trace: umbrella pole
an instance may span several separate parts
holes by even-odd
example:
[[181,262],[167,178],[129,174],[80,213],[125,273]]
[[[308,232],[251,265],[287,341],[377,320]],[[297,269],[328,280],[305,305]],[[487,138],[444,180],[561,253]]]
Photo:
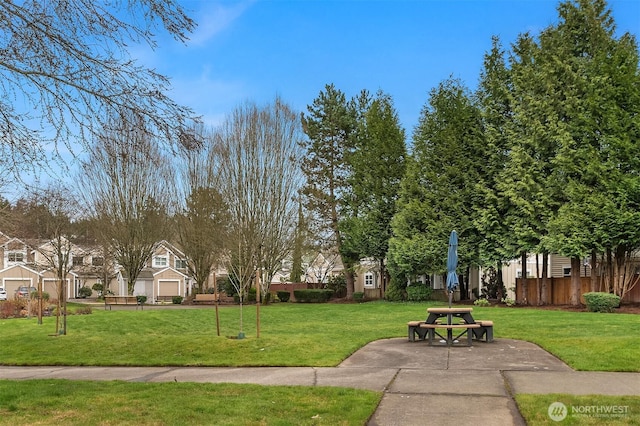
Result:
[[452,302],[453,291],[450,290],[449,293],[449,300],[448,298],[449,304],[449,308],[451,308]]

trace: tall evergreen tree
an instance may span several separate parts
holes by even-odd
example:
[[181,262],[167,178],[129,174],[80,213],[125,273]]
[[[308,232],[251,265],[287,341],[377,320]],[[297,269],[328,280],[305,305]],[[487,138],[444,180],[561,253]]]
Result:
[[[554,174],[564,187],[565,202],[549,223],[549,234],[543,243],[554,251],[572,258],[572,303],[577,304],[580,290],[579,271],[583,259],[591,253],[612,250],[616,255],[617,266],[625,265],[631,252],[640,246],[638,195],[634,188],[639,184],[637,156],[628,157],[629,147],[638,155],[638,149],[624,141],[638,136],[637,118],[640,106],[632,99],[638,100],[638,50],[634,39],[626,34],[619,40],[615,38],[615,24],[604,0],[565,2],[559,6],[560,22],[544,31],[540,36],[541,54],[539,61],[554,78],[550,81],[553,91],[545,98],[559,114],[561,119],[554,136],[559,140],[559,150],[554,162],[555,169],[562,172]],[[616,271],[619,278],[629,274],[624,271]],[[625,285],[613,285],[622,289]],[[604,229],[602,223],[610,224]]]
[[505,62],[505,53],[498,38],[494,37],[492,41],[492,50],[485,55],[477,96],[481,108],[485,142],[482,147],[483,171],[476,185],[478,195],[476,208],[476,225],[482,236],[479,242],[480,257],[482,265],[496,267],[498,283],[498,297],[503,298],[502,290],[503,286],[501,270],[503,261],[517,256],[509,218],[513,207],[508,198],[497,188],[507,161],[511,145],[510,132],[513,113],[512,106],[511,76]]
[[[519,220],[515,222],[514,230],[522,250],[550,251],[570,257],[572,261],[571,304],[579,304],[581,259],[603,250],[616,252],[623,257],[638,245],[637,233],[617,230],[638,228],[637,217],[634,210],[637,198],[627,190],[635,185],[627,179],[637,173],[637,165],[626,156],[633,145],[622,142],[637,135],[637,104],[628,100],[637,99],[638,63],[636,41],[626,34],[620,41],[614,38],[615,25],[604,0],[563,1],[558,7],[560,22],[544,30],[537,41],[528,34],[520,36],[515,46],[511,64],[514,93],[514,121],[517,131],[502,187],[518,209]],[[617,173],[623,167],[627,173]],[[627,176],[625,185],[619,185]]]
[[358,123],[358,130],[354,139],[353,149],[348,157],[350,169],[349,181],[349,192],[347,208],[350,213],[340,223],[345,246],[349,246],[351,252],[357,253],[359,258],[373,258],[378,264],[384,292],[388,281],[385,260],[387,256],[389,240],[392,235],[391,220],[395,213],[400,183],[405,171],[406,148],[404,131],[401,126],[390,96],[379,91],[374,99],[369,101],[367,93],[361,94],[360,111]]
[[[475,183],[479,181],[481,170],[479,166],[480,147],[484,144],[480,111],[461,81],[449,79],[431,91],[428,105],[424,108],[413,138],[414,154],[414,163],[408,167],[400,198],[398,215],[394,220],[394,242],[389,246],[393,248],[391,255],[393,268],[410,274],[445,273],[449,235],[454,228],[459,234],[459,270],[467,271],[470,266],[479,264],[478,244],[480,237],[475,227],[473,206],[477,205],[475,189]],[[468,280],[461,280],[461,297],[466,297]],[[417,256],[410,253],[415,250],[421,250],[422,254]],[[408,265],[409,269],[399,265]]]
[[302,116],[303,130],[309,139],[301,141],[301,145],[307,154],[301,166],[307,180],[302,192],[304,197],[307,210],[313,214],[314,231],[319,240],[326,241],[327,247],[320,247],[320,250],[335,248],[339,251],[347,280],[347,297],[351,299],[354,288],[354,277],[352,268],[358,257],[345,251],[339,224],[343,214],[348,185],[347,181],[349,170],[347,159],[355,129],[355,110],[343,93],[332,84],[325,88],[307,109],[308,113]]

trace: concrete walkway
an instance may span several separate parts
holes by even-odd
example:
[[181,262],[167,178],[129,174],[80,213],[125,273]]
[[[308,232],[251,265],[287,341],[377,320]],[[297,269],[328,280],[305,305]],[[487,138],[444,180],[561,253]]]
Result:
[[408,342],[406,338],[395,338],[372,342],[355,353],[335,368],[290,367],[236,368],[133,367],[16,367],[0,366],[0,378],[17,380],[34,379],[111,380],[146,382],[175,381],[181,382],[238,383],[252,383],[266,385],[337,386],[384,391],[384,397],[368,425],[458,425],[462,424],[487,425],[525,425],[512,396],[518,393],[546,394],[551,393],[618,395],[640,395],[640,374],[634,373],[575,372],[562,362],[537,346],[527,342],[498,338],[494,343],[474,342],[474,347],[458,346],[450,348],[439,346],[428,346],[426,341]]

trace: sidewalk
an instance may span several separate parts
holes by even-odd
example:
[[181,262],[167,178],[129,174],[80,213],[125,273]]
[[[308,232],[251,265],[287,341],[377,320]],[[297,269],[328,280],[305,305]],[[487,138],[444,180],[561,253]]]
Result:
[[368,425],[456,425],[472,423],[476,426],[487,425],[525,425],[512,396],[518,393],[546,394],[551,393],[621,395],[640,395],[640,373],[575,372],[559,360],[537,346],[527,342],[497,338],[494,343],[475,342],[473,347],[454,347],[430,346],[424,341],[409,343],[405,337],[372,342],[355,353],[336,368],[290,367],[236,368],[182,367],[14,367],[0,366],[0,378],[17,380],[30,379],[116,380],[144,382],[176,381],[180,382],[251,383],[266,385],[338,386],[384,391],[384,397]]

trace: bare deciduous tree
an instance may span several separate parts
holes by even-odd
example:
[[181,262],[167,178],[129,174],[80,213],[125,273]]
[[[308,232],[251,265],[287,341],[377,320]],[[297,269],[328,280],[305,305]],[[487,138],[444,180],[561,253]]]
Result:
[[209,278],[221,256],[226,243],[229,226],[229,216],[227,206],[219,192],[214,187],[197,187],[192,190],[186,202],[186,210],[177,216],[178,230],[178,239],[182,249],[187,258],[187,266],[190,273],[196,282],[198,294],[206,291]]
[[61,160],[61,150],[78,151],[76,144],[90,141],[95,130],[101,129],[101,119],[124,109],[144,117],[150,129],[166,136],[175,135],[192,113],[165,95],[169,85],[168,78],[142,66],[129,57],[129,47],[141,44],[156,48],[155,32],[162,27],[175,39],[184,42],[195,27],[194,21],[189,18],[176,0],[148,0],[107,2],[90,0],[12,1],[0,1],[0,135],[0,167],[13,171],[16,177],[28,165],[45,165],[49,150],[55,159]]
[[[62,188],[49,187],[43,191],[34,194],[31,202],[33,206],[39,206],[42,213],[38,219],[38,232],[41,238],[47,239],[45,243],[40,242],[33,245],[39,255],[38,268],[50,269],[54,272],[56,279],[57,304],[56,317],[56,334],[67,334],[66,308],[67,302],[68,276],[74,266],[72,260],[73,253],[72,232],[72,218],[76,201],[71,192]],[[61,313],[63,317],[61,324],[60,320]]]
[[103,240],[107,242],[116,261],[124,270],[127,281],[127,293],[132,296],[137,277],[151,256],[156,244],[166,237],[167,209],[170,202],[170,193],[174,187],[168,160],[160,151],[153,135],[147,131],[143,117],[125,114],[112,119],[95,142],[95,146],[82,166],[83,175],[79,180],[80,190],[89,209],[97,221],[98,228]]
[[229,205],[232,219],[233,233],[230,249],[230,270],[241,287],[248,286],[258,267],[262,270],[262,294],[268,292],[270,280],[282,266],[282,261],[289,255],[293,245],[298,206],[295,199],[302,182],[302,175],[299,167],[301,152],[298,143],[301,137],[301,130],[297,114],[278,97],[273,103],[263,107],[248,102],[237,108],[221,127],[217,135],[218,155],[220,170],[220,185],[223,194]]

